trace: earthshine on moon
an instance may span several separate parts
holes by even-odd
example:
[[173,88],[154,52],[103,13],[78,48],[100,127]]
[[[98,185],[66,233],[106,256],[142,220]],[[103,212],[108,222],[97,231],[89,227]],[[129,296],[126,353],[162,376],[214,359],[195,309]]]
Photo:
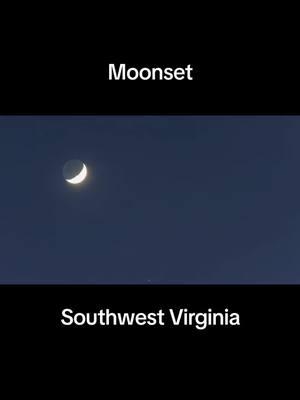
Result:
[[64,166],[63,171],[63,175],[65,179],[68,183],[73,184],[73,185],[78,184],[84,181],[87,175],[87,168],[85,164],[80,160],[69,160]]

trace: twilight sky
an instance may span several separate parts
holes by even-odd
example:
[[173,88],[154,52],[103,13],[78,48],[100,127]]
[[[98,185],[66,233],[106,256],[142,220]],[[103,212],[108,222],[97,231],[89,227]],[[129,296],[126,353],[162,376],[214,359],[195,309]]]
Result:
[[[185,283],[300,283],[300,116],[288,116],[154,116],[0,116],[1,179],[0,214],[0,283]],[[63,181],[62,170],[65,161],[76,158],[86,162],[90,175],[84,184],[74,187]]]

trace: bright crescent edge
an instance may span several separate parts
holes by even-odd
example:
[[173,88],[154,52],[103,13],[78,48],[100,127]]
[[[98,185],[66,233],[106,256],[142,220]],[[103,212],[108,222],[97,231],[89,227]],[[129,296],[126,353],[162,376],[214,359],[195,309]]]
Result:
[[83,166],[82,169],[79,174],[74,177],[75,178],[70,179],[66,179],[66,181],[72,184],[77,184],[82,182],[86,177],[87,173],[87,169],[85,164],[83,162]]

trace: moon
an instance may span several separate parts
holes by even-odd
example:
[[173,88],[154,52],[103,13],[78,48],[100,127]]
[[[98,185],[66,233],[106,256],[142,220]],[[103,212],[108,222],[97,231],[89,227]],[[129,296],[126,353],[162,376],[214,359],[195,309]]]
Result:
[[84,181],[87,175],[87,168],[85,164],[80,160],[71,160],[65,163],[63,170],[63,175],[66,181],[69,183],[74,185],[79,184]]

